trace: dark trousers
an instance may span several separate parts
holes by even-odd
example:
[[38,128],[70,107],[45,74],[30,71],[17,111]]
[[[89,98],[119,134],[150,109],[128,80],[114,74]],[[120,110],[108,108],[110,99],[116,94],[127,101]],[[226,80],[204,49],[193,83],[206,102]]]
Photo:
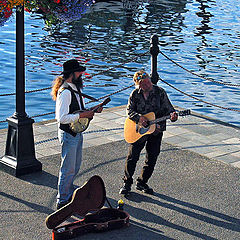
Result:
[[124,182],[127,183],[132,184],[133,182],[133,177],[138,159],[139,161],[140,154],[145,145],[146,145],[146,156],[144,165],[140,176],[137,180],[137,181],[145,183],[147,183],[153,172],[159,153],[160,155],[160,150],[163,133],[161,132],[160,132],[156,135],[152,134],[143,136],[141,139],[136,142],[132,144],[130,144],[129,149],[128,155],[125,164],[125,171]]

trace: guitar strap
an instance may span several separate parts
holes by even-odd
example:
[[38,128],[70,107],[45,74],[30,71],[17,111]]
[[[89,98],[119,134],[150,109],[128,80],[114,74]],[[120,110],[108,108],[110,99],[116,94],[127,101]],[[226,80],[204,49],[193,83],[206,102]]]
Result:
[[82,96],[83,96],[79,88],[78,91],[72,90],[75,92],[79,95],[80,99],[81,109],[84,110],[85,110],[85,108],[83,102]]
[[68,89],[73,92],[79,95],[80,99],[80,103],[82,111],[83,110],[85,110],[85,107],[84,106],[82,97],[85,97],[93,101],[100,101],[95,98],[86,94],[82,93],[78,87],[77,90],[79,91],[77,91],[73,89],[68,85],[65,84],[65,86],[63,86],[62,90],[66,89],[64,88]]
[[[98,100],[97,99],[93,97],[88,95],[81,92],[80,93],[82,96],[87,98],[93,101],[100,101]],[[73,90],[73,91],[77,92],[74,90]]]
[[93,101],[99,101],[99,100],[93,97],[83,93],[79,90],[79,92],[73,89],[68,85],[64,85],[66,86],[63,86],[62,90],[66,89],[66,88],[73,91],[74,92],[80,95],[89,99]]

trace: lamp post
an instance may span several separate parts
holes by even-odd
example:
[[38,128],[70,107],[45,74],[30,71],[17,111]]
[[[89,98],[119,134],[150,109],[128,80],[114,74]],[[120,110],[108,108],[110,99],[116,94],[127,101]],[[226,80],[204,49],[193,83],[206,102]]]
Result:
[[159,80],[159,76],[157,72],[157,57],[159,53],[158,41],[158,37],[156,34],[152,36],[150,42],[151,46],[150,44],[151,63],[151,79],[152,83],[157,84],[158,80]]
[[8,124],[8,128],[7,139],[6,143],[5,154],[1,160],[0,158],[0,169],[1,169],[17,177],[26,174],[42,170],[42,164],[36,159],[35,155],[35,151],[33,133],[33,129],[32,125],[34,122],[34,120],[28,117],[25,111],[25,72],[24,31],[24,6],[18,6],[16,13],[16,111],[11,117],[7,118]]

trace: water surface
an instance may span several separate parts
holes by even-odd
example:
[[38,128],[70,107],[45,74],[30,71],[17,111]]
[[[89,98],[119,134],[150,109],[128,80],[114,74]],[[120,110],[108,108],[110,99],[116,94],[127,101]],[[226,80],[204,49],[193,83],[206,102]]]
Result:
[[[239,85],[240,35],[240,4],[238,0],[227,1],[219,0],[204,1],[198,0],[164,0],[130,1],[124,0],[112,2],[100,2],[87,7],[82,15],[76,16],[74,21],[68,21],[70,16],[59,16],[65,21],[56,25],[47,26],[41,13],[25,13],[26,69],[26,90],[32,90],[50,87],[54,79],[62,70],[62,63],[71,58],[76,58],[87,66],[86,77],[93,76],[85,79],[85,92],[97,98],[110,94],[132,84],[132,76],[134,72],[142,68],[150,72],[151,68],[149,49],[151,36],[156,33],[159,37],[159,49],[170,58],[189,70],[206,78],[223,83],[221,84],[197,77],[177,66],[160,54],[158,58],[158,72],[160,77],[178,89],[207,103],[201,102],[184,95],[159,80],[158,85],[166,89],[173,104],[185,108],[189,108],[197,112],[219,120],[240,126],[239,117],[240,87],[230,87],[224,84],[229,83]],[[0,90],[0,94],[15,92],[15,15],[11,16],[0,28]],[[55,103],[51,100],[50,89],[39,92],[26,94],[26,111],[29,116],[46,113],[54,111]],[[0,120],[4,120],[15,112],[15,96],[0,96]],[[133,88],[128,89],[113,95],[108,107],[112,107],[126,104],[129,95]],[[54,118],[54,114],[35,118],[35,122]],[[2,123],[0,127],[4,128],[8,124]],[[234,109],[238,111],[225,110],[225,108]],[[145,54],[136,59],[141,54]],[[210,105],[214,104],[220,107]]]

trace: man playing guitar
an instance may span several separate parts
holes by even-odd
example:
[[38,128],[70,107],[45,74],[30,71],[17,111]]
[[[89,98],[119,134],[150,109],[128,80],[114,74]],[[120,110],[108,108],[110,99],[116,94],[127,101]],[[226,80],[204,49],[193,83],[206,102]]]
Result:
[[[136,89],[130,95],[127,107],[127,113],[129,118],[137,124],[144,127],[148,127],[148,119],[144,115],[151,112],[155,113],[157,118],[170,114],[170,120],[174,122],[178,119],[178,115],[168,98],[168,97],[164,89],[153,84],[148,74],[145,71],[141,70],[134,74],[133,79],[136,85]],[[124,185],[120,190],[119,194],[127,195],[131,190],[131,186],[133,183],[133,177],[137,162],[141,152],[145,145],[146,147],[146,156],[145,163],[142,169],[141,175],[137,178],[136,189],[152,195],[154,190],[148,186],[147,183],[153,172],[160,150],[163,133],[166,129],[166,120],[157,124],[156,125],[156,129],[153,133],[144,136],[135,142],[130,143],[128,155],[125,163],[124,178]]]

